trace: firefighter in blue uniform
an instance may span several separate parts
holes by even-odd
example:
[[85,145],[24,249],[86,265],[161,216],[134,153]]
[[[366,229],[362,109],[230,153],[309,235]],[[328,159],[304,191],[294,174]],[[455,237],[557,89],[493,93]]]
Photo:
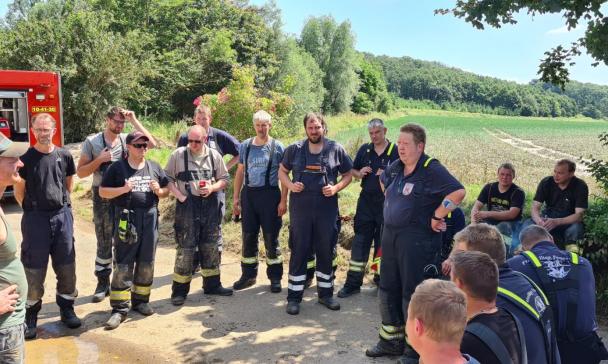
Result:
[[608,359],[608,353],[597,332],[595,284],[593,270],[588,260],[573,253],[561,250],[555,245],[551,234],[543,227],[533,225],[524,229],[520,235],[521,240],[524,251],[521,255],[511,258],[508,262],[509,266],[513,269],[526,275],[542,288],[551,304],[552,308],[558,345],[562,363],[566,364],[575,363],[598,363],[602,360]]
[[[318,302],[333,310],[337,310],[341,307],[333,297],[333,276],[332,267],[334,240],[336,235],[338,211],[338,198],[337,193],[348,185],[352,178],[351,172],[352,162],[341,145],[324,137],[326,125],[322,115],[309,112],[304,118],[304,123],[307,139],[292,144],[285,151],[279,172],[280,181],[290,189],[290,202],[289,207],[291,220],[289,242],[291,253],[289,268],[289,277],[287,313],[294,315],[299,313],[299,307],[305,286],[307,262],[312,246],[316,255],[316,271],[318,295]],[[294,179],[292,181],[288,175],[291,170]],[[338,181],[339,173],[343,177]]]
[[384,228],[382,238],[383,257],[381,262],[379,292],[380,310],[382,322],[379,332],[380,341],[366,352],[367,356],[374,357],[405,354],[403,359],[417,362],[417,355],[413,349],[406,344],[404,329],[410,297],[419,283],[430,277],[429,272],[439,273],[437,257],[441,248],[442,231],[447,227],[444,218],[459,205],[465,195],[464,187],[438,162],[424,153],[426,142],[426,133],[424,128],[418,124],[410,123],[401,127],[398,142],[399,160],[391,164],[380,178],[385,190],[384,217]]
[[234,282],[233,289],[240,290],[252,286],[256,283],[258,267],[258,236],[261,227],[266,253],[267,275],[271,283],[270,288],[271,292],[278,293],[282,291],[281,282],[283,271],[283,261],[279,245],[278,237],[282,224],[282,216],[286,211],[287,187],[279,189],[278,170],[284,151],[284,147],[282,143],[269,136],[272,125],[270,113],[260,110],[253,115],[253,125],[257,135],[241,144],[240,158],[235,177],[233,199],[233,215],[238,217],[242,212],[242,253],[241,262],[242,274],[238,281]]
[[[371,246],[373,241],[374,249],[374,257],[376,257],[380,243],[383,219],[384,194],[380,186],[379,177],[389,164],[398,159],[398,153],[394,144],[386,139],[387,129],[381,119],[373,119],[367,124],[371,142],[361,146],[354,160],[352,174],[357,178],[361,179],[361,185],[362,189],[358,200],[356,212],[354,219],[354,228],[355,236],[352,243],[350,263],[345,285],[338,293],[338,297],[344,298],[359,292],[362,285]],[[375,281],[379,280],[379,275],[375,274]]]
[[560,364],[560,359],[555,334],[553,328],[554,324],[549,301],[540,288],[530,278],[511,269],[509,265],[505,263],[506,257],[506,249],[502,235],[496,227],[485,223],[479,223],[468,226],[455,236],[454,251],[480,251],[489,255],[496,263],[499,268],[499,283],[497,301],[497,306],[510,312],[520,321],[524,329],[527,352],[528,363],[541,363]]

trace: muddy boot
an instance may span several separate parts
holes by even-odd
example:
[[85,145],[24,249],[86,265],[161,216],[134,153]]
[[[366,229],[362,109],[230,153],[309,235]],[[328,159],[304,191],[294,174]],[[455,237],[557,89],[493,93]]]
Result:
[[112,314],[108,320],[104,325],[106,330],[111,330],[115,329],[126,319],[126,315],[125,315],[118,313],[112,313]]
[[110,278],[108,277],[98,277],[98,283],[92,298],[92,302],[96,303],[100,302],[104,300],[106,296],[109,296],[110,292]]
[[60,317],[62,322],[69,328],[73,329],[77,328],[81,326],[81,321],[76,315],[73,307],[74,301],[72,300],[66,299],[61,296],[57,295],[55,300],[60,308]]
[[210,295],[229,296],[233,295],[233,289],[224,288],[221,283],[219,274],[218,276],[206,277],[203,278],[203,289],[205,295]]
[[390,341],[384,340],[380,340],[375,346],[371,348],[366,350],[365,354],[369,357],[396,356],[401,356],[404,351],[404,342],[395,340]]
[[133,307],[134,310],[145,316],[149,316],[153,314],[154,314],[154,310],[152,308],[147,302],[142,302],[140,303],[135,305],[135,307]]
[[38,301],[35,305],[26,308],[26,314],[25,321],[26,325],[25,334],[25,340],[31,340],[36,338],[37,334],[36,330],[37,326],[37,317],[39,312],[41,308],[41,302],[43,301]]
[[233,285],[233,289],[236,290],[240,290],[251,287],[251,286],[255,285],[256,281],[256,278],[248,278],[244,276],[241,276]]
[[190,288],[190,282],[186,283],[181,283],[173,281],[172,286],[171,303],[176,306],[180,306],[183,305],[189,292]]

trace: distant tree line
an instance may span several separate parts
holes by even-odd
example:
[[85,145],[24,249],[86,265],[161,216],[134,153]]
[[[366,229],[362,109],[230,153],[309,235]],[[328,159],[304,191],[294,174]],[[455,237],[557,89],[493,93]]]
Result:
[[435,63],[418,61],[410,58],[377,57],[355,51],[355,36],[348,21],[338,23],[330,16],[308,18],[299,36],[286,35],[281,29],[281,15],[273,0],[263,6],[252,6],[245,0],[14,0],[8,7],[7,15],[0,22],[0,69],[11,69],[56,71],[62,74],[64,119],[80,127],[66,129],[66,141],[76,141],[97,129],[107,106],[121,103],[141,114],[162,119],[177,119],[191,116],[194,108],[192,101],[199,96],[218,109],[216,122],[243,130],[251,110],[261,107],[269,109],[274,116],[277,133],[291,133],[300,126],[302,116],[308,111],[320,111],[329,114],[351,111],[362,114],[376,111],[387,112],[402,103],[399,98],[424,101],[442,108],[527,116],[569,116],[581,113],[594,117],[607,117],[604,87],[581,84],[563,91],[543,84],[523,85],[475,75]]

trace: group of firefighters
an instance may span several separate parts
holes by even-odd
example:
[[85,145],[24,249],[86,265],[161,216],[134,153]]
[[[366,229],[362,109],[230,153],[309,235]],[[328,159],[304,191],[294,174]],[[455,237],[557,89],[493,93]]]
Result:
[[[181,136],[164,169],[144,155],[158,143],[132,112],[115,106],[106,113],[106,129],[85,139],[77,167],[68,151],[51,144],[56,122],[50,114],[35,114],[31,126],[37,143],[20,158],[25,166],[18,170],[21,177],[15,187],[15,197],[23,207],[21,256],[29,288],[25,305],[25,339],[35,339],[49,256],[57,278],[56,300],[62,321],[71,329],[82,325],[72,306],[77,295],[73,227],[70,197],[74,173],[81,178],[93,175],[92,196],[97,248],[95,271],[98,282],[92,301],[101,302],[109,295],[112,312],[104,327],[115,330],[126,318],[130,308],[146,316],[155,313],[149,303],[154,273],[154,262],[158,236],[158,200],[172,194],[176,200],[174,230],[177,245],[170,302],[176,306],[185,304],[194,272],[201,271],[204,294],[227,296],[256,284],[259,263],[258,248],[260,229],[265,250],[266,270],[272,293],[282,292],[283,258],[278,242],[283,216],[289,207],[289,263],[286,313],[297,316],[304,293],[315,273],[319,303],[331,310],[340,310],[340,303],[334,297],[334,269],[340,222],[337,194],[355,178],[362,180],[354,221],[354,237],[346,282],[337,295],[342,299],[360,292],[373,244],[381,319],[378,344],[366,351],[367,356],[403,355],[402,362],[417,362],[417,354],[406,342],[405,331],[409,301],[417,286],[424,280],[450,273],[450,250],[454,235],[465,227],[464,215],[459,206],[466,194],[463,185],[437,160],[425,154],[426,132],[420,125],[411,123],[401,127],[397,143],[389,142],[383,120],[373,119],[367,124],[371,142],[361,145],[353,162],[340,144],[326,137],[328,127],[322,115],[309,112],[302,121],[307,137],[286,147],[271,136],[272,116],[262,109],[253,115],[254,136],[241,143],[225,131],[211,127],[212,115],[208,106],[198,105],[194,114],[194,125]],[[583,181],[574,177],[573,162],[559,161],[553,177],[543,180],[535,198],[531,223],[574,239],[580,238],[582,214],[587,207],[587,191]],[[499,182],[483,190],[471,214],[473,223],[498,225],[506,220],[514,223],[500,226],[502,234],[509,235],[512,247],[518,244],[523,196],[512,182],[515,171],[509,163],[498,168]],[[235,166],[232,215],[242,217],[242,276],[229,288],[224,287],[220,278],[222,231],[230,169]],[[530,303],[537,304],[545,296],[539,289],[526,295],[529,283],[522,284],[517,287],[501,287],[517,298],[508,301],[515,316],[522,310],[522,324],[547,328],[539,315],[526,317]],[[595,307],[586,307],[587,330],[569,339],[569,350],[588,351],[586,344],[574,345],[596,331]],[[554,316],[560,326],[577,325],[575,310],[553,301],[558,295],[548,293]],[[557,280],[543,280],[547,292],[579,291],[580,282],[575,278],[564,284]],[[546,363],[559,363],[559,355],[547,345]],[[122,132],[127,122],[135,129],[129,135]],[[546,211],[558,214],[554,217],[539,213],[544,202]],[[528,354],[542,349],[528,347]],[[233,157],[225,164],[225,154]]]

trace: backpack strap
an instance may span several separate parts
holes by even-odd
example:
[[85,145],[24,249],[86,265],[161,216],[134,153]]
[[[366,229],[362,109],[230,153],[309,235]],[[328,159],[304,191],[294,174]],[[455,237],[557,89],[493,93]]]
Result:
[[270,152],[269,157],[269,159],[266,171],[265,180],[265,185],[266,187],[270,187],[270,177],[272,165],[273,160],[275,151],[276,144],[276,140],[273,138],[271,142]]
[[485,344],[485,345],[498,359],[500,364],[513,364],[513,362],[510,358],[509,352],[503,342],[500,338],[495,332],[485,325],[481,323],[475,322],[467,325],[464,331],[473,335]]
[[[127,179],[128,173],[128,169],[127,167],[128,163],[128,159],[123,159],[119,162],[125,178],[126,179]],[[126,199],[126,208],[130,210],[131,208],[131,203],[132,193],[130,190],[127,194]]]
[[245,186],[249,186],[249,182],[248,163],[248,159],[251,146],[253,139],[251,139],[247,142],[246,143],[246,149],[244,159],[244,166],[245,182]]

